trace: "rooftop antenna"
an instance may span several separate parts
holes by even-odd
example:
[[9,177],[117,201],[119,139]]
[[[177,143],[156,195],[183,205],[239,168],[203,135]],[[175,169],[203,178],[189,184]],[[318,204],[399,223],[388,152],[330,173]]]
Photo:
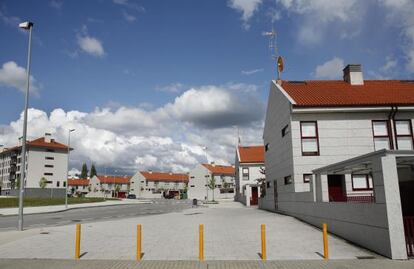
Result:
[[274,27],[272,24],[272,30],[269,32],[264,32],[263,35],[268,37],[269,39],[269,52],[270,50],[272,60],[275,60],[277,64],[277,80],[280,81],[280,75],[284,68],[284,61],[281,55],[278,56],[276,34],[276,30],[275,32]]

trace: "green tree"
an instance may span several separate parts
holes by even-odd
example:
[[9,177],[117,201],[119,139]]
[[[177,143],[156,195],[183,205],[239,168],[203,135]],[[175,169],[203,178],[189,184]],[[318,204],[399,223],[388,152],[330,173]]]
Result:
[[213,195],[212,198],[213,198],[212,201],[215,201],[214,196],[214,191],[216,187],[216,182],[214,178],[214,176],[212,176],[208,183],[208,188],[212,190]]
[[86,163],[83,163],[81,173],[81,177],[82,179],[86,179],[88,175],[88,169]]
[[97,175],[97,172],[94,164],[92,164],[90,172],[90,178],[91,178],[96,175]]
[[44,177],[42,177],[39,182],[39,186],[42,190],[43,189],[46,187],[47,183],[47,179]]

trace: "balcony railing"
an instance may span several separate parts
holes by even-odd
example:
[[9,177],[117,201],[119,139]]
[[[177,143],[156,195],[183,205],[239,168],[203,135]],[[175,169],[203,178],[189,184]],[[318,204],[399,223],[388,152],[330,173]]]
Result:
[[355,203],[373,203],[375,202],[375,198],[374,195],[370,194],[366,195],[348,195],[346,198],[346,202]]

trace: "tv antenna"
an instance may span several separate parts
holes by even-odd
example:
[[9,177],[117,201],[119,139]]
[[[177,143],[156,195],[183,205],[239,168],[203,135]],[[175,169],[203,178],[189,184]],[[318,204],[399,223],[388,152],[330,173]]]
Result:
[[264,32],[263,35],[269,38],[269,52],[270,50],[272,60],[276,60],[275,61],[277,65],[277,80],[280,80],[280,75],[282,71],[283,73],[284,67],[284,61],[282,57],[283,56],[278,55],[276,39],[276,31],[275,31],[273,26],[272,25],[272,30],[269,32]]

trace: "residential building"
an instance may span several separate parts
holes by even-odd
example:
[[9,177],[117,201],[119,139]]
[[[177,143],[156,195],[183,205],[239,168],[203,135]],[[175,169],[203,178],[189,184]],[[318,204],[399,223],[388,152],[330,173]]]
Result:
[[181,173],[163,172],[143,171],[139,171],[132,177],[131,182],[131,188],[130,193],[134,194],[140,198],[161,198],[168,194],[177,195],[186,191],[187,186],[188,182],[188,174]]
[[[191,199],[205,200],[226,199],[234,198],[234,184],[235,170],[234,166],[217,165],[214,163],[209,164],[200,164],[190,171],[189,175],[190,175],[189,181],[188,198]],[[215,182],[214,189],[211,188],[211,181],[213,178]]]
[[107,175],[95,175],[89,180],[89,184],[91,191],[87,195],[87,197],[108,197],[125,198],[129,192],[130,186],[130,182],[131,176]]
[[258,198],[261,192],[260,187],[260,179],[265,179],[264,158],[264,145],[254,145],[252,146],[238,146],[236,150],[235,171],[235,200],[241,202],[247,206],[254,205],[258,205]]
[[[66,188],[68,146],[55,141],[48,132],[45,136],[31,141],[27,141],[26,162],[26,172],[25,189],[27,194],[33,194],[40,191],[40,187],[39,183],[42,178],[45,178],[47,183],[45,188],[62,189]],[[22,143],[21,138],[17,146],[8,148],[0,147],[0,176],[1,194],[18,195],[18,182],[20,178],[20,174]]]
[[71,178],[73,179],[68,179],[68,194],[72,195],[81,196],[88,194],[91,190],[89,179],[79,179]]
[[405,239],[403,220],[414,215],[414,174],[412,168],[414,164],[413,137],[412,123],[414,118],[414,81],[392,80],[364,80],[361,65],[348,65],[344,70],[343,80],[333,81],[272,81],[270,89],[264,132],[266,183],[266,196],[258,201],[261,208],[291,215],[319,227],[326,222],[330,232],[393,259],[406,259],[409,246]]

